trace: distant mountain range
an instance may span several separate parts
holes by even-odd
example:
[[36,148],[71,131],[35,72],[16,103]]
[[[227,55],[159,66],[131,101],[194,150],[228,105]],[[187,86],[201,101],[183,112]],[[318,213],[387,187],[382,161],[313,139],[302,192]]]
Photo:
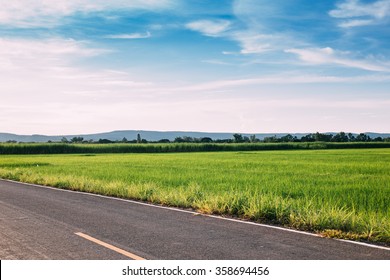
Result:
[[[121,131],[116,131],[92,134],[57,135],[53,136],[45,135],[21,135],[6,133],[0,133],[0,142],[14,141],[21,142],[49,142],[47,141],[59,142],[64,137],[69,140],[75,137],[82,137],[86,140],[98,141],[100,139],[107,139],[113,141],[119,141],[125,138],[130,141],[131,140],[137,139],[137,135],[140,134],[141,138],[150,141],[157,141],[163,139],[168,139],[172,141],[177,137],[181,137],[185,136],[189,137],[198,138],[208,137],[214,140],[219,139],[233,139],[233,133],[221,133],[199,132],[171,131],[154,131],[132,130],[125,130]],[[311,133],[248,133],[239,133],[245,136],[257,135],[255,136],[261,140],[267,137],[273,137],[271,136],[281,137],[290,134],[299,138]],[[365,134],[370,136],[372,138],[381,137],[383,138],[390,137],[390,133],[380,133],[366,132]],[[329,132],[325,134],[337,134],[337,132]],[[358,134],[354,133],[352,134],[356,135]]]

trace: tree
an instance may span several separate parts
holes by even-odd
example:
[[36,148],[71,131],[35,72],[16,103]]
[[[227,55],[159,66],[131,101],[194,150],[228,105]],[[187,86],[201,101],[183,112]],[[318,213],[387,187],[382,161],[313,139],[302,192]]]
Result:
[[317,132],[313,135],[314,140],[318,142],[330,142],[333,136],[330,134],[324,134]]
[[360,134],[356,136],[356,141],[361,142],[367,142],[371,140],[371,138],[367,135],[363,133],[360,133]]
[[67,138],[66,137],[62,137],[61,142],[64,143],[68,143],[69,142]]
[[239,134],[235,133],[237,134],[233,134],[235,144],[236,143],[240,143],[244,142],[244,139],[242,135],[240,134]]
[[269,137],[265,137],[263,141],[266,143],[276,143],[280,141],[281,140],[277,138],[275,134],[274,136]]
[[160,143],[170,143],[170,140],[168,139],[161,139],[156,142]]
[[256,135],[251,135],[249,138],[251,143],[259,142],[259,139],[256,138]]
[[73,137],[70,141],[73,143],[80,143],[85,139],[82,137]]
[[341,132],[337,133],[334,137],[333,135],[332,141],[335,142],[348,142],[348,136],[344,133],[346,132]]
[[183,136],[182,138],[184,142],[188,143],[193,142],[194,142],[194,139],[191,137],[187,136]]
[[287,135],[281,137],[280,140],[282,142],[293,142],[296,138],[297,137],[293,137],[291,134],[287,134]]
[[200,142],[203,143],[210,143],[214,141],[209,137],[204,137],[200,139]]
[[313,134],[308,134],[306,135],[301,137],[301,142],[313,142],[315,141],[315,137],[314,139]]
[[184,141],[182,137],[176,137],[174,140],[174,142],[179,143],[183,143]]
[[108,139],[99,139],[98,142],[99,143],[103,144],[112,143],[112,141]]

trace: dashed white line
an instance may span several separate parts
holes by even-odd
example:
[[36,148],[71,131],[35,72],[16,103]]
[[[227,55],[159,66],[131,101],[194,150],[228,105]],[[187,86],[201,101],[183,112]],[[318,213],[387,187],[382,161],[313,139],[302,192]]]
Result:
[[80,232],[76,232],[75,234],[81,237],[97,244],[114,251],[125,256],[130,258],[134,260],[145,260],[145,259],[141,257],[129,252],[117,247],[102,241],[86,234]]

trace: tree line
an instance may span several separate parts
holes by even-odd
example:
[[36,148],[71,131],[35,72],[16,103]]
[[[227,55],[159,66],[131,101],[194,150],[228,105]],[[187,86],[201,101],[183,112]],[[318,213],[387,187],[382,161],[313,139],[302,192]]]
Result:
[[245,136],[237,133],[232,135],[232,138],[228,139],[217,139],[215,140],[209,137],[203,137],[199,138],[187,136],[176,137],[173,141],[168,139],[161,139],[157,141],[149,141],[142,138],[140,134],[137,135],[137,139],[129,140],[125,137],[121,140],[114,141],[107,139],[100,139],[96,141],[91,139],[87,140],[82,137],[74,137],[68,140],[67,138],[63,137],[61,141],[63,143],[92,143],[96,144],[119,143],[196,143],[276,143],[299,142],[390,142],[390,137],[383,138],[381,137],[371,138],[369,135],[362,133],[355,135],[351,133],[340,132],[334,135],[332,134],[326,134],[317,132],[308,134],[299,138],[290,134],[279,137],[275,135],[267,137],[261,140],[256,137],[256,135]]

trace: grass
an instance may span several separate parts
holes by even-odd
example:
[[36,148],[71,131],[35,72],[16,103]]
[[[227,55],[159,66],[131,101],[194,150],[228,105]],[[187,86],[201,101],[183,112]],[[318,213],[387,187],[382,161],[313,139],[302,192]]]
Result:
[[125,198],[136,199],[160,204],[194,209],[200,212],[227,215],[321,233],[325,236],[332,237],[379,242],[390,245],[390,149],[381,149],[294,150],[289,151],[172,153],[126,154],[78,154],[56,155],[0,155],[0,177],[18,181],[40,184]]
[[199,152],[222,151],[253,151],[276,150],[302,150],[325,149],[345,149],[368,148],[390,148],[390,142],[354,142],[344,143],[322,142],[296,142],[291,143],[202,143],[164,143],[134,144],[124,144],[120,143],[110,144],[93,144],[89,143],[81,144],[55,143],[0,143],[0,154],[65,154],[88,153],[163,153],[186,152]]

